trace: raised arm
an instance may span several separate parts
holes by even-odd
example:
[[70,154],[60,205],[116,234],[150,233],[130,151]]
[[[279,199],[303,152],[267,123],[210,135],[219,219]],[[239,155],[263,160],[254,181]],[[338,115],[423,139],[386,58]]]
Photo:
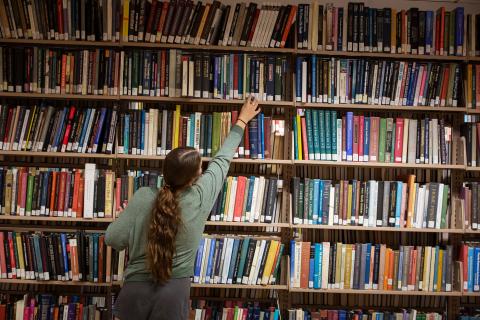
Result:
[[247,123],[261,111],[258,108],[258,102],[253,98],[248,98],[241,110],[237,121],[220,149],[207,168],[198,180],[193,187],[198,189],[202,203],[202,208],[209,212],[213,206],[216,199],[223,185],[224,180],[228,172],[231,161],[241,141]]

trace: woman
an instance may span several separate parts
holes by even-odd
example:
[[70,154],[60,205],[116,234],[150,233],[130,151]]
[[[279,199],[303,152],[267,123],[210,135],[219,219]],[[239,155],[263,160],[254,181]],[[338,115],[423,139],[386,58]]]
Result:
[[205,223],[224,182],[232,158],[241,140],[247,123],[260,112],[257,101],[253,97],[247,99],[240,112],[238,120],[231,130],[222,147],[202,175],[201,158],[198,152],[192,148],[178,148],[173,150],[166,156],[163,167],[164,187],[159,190],[144,187],[138,190],[129,202],[128,206],[114,222],[110,224],[106,232],[106,243],[117,250],[122,250],[128,247],[129,259],[125,274],[125,282],[115,304],[114,314],[119,320],[168,319],[187,319],[189,310],[190,278],[193,274],[196,251],[203,233]]

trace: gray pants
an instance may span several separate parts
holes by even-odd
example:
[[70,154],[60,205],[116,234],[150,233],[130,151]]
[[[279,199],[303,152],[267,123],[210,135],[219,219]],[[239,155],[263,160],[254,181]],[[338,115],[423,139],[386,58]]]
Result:
[[177,279],[171,279],[162,287],[150,282],[126,282],[122,288],[113,308],[113,314],[121,320],[128,320],[132,319],[137,320],[184,320],[188,319],[189,307],[190,285],[190,278],[181,278]]

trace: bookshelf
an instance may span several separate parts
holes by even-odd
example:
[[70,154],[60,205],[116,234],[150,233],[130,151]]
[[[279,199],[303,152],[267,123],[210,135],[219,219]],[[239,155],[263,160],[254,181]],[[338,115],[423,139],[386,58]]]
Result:
[[[480,231],[467,229],[462,225],[444,229],[379,227],[297,224],[290,222],[288,193],[292,192],[289,182],[302,169],[304,177],[319,176],[331,179],[355,179],[357,174],[379,180],[390,179],[397,172],[414,172],[419,174],[424,182],[434,181],[448,171],[446,179],[451,187],[452,211],[459,220],[460,209],[455,202],[459,200],[458,190],[466,173],[477,174],[480,168],[467,166],[463,160],[465,156],[460,141],[453,140],[453,164],[432,164],[296,160],[292,159],[291,119],[298,109],[306,108],[361,112],[422,114],[437,113],[450,118],[455,129],[462,122],[465,114],[479,114],[480,110],[464,107],[396,106],[347,103],[341,104],[297,102],[294,95],[289,101],[260,101],[260,105],[284,111],[280,116],[285,122],[285,149],[282,159],[247,159],[237,158],[232,161],[237,167],[235,173],[249,170],[263,175],[268,167],[275,166],[282,169],[276,174],[285,181],[282,196],[282,214],[279,223],[206,221],[208,234],[239,234],[260,237],[269,233],[264,230],[274,228],[280,235],[281,241],[287,246],[292,238],[307,239],[311,236],[330,231],[342,231],[350,241],[362,241],[366,232],[374,233],[383,240],[394,234],[404,241],[412,234],[419,237],[434,235],[440,241],[458,245],[467,235],[479,240]],[[423,55],[396,53],[300,49],[295,46],[288,48],[180,44],[118,41],[36,40],[14,39],[0,39],[0,46],[79,48],[124,50],[150,50],[173,49],[191,52],[273,54],[280,53],[288,56],[291,61],[291,73],[295,73],[294,60],[299,55],[314,55],[327,58],[341,57],[348,59],[361,58],[415,61],[421,63],[433,62],[466,64],[480,62],[480,57],[468,54],[463,56]],[[273,290],[278,292],[278,302],[283,313],[291,307],[292,295],[300,297],[307,296],[304,300],[308,302],[311,296],[335,294],[354,296],[410,296],[421,304],[425,297],[445,298],[449,304],[448,319],[456,319],[455,309],[459,306],[458,297],[473,297],[480,303],[480,293],[454,291],[448,292],[401,291],[391,290],[315,289],[292,288],[289,284],[289,269],[285,281],[277,285],[192,284],[192,288],[209,292],[203,298],[218,299],[218,290],[236,289],[255,290]],[[198,98],[119,95],[43,94],[35,93],[0,92],[0,99],[8,102],[25,101],[67,101],[118,104],[120,109],[126,109],[129,102],[140,102],[158,105],[176,104],[189,105],[194,110],[206,106],[222,106],[227,110],[242,106],[243,100],[209,99]],[[0,164],[6,166],[20,162],[27,166],[29,161],[33,166],[38,158],[45,158],[48,163],[60,167],[67,165],[81,167],[84,162],[107,162],[106,166],[121,174],[129,165],[142,162],[142,166],[158,166],[165,157],[154,155],[109,154],[54,152],[0,151]],[[82,230],[89,232],[101,232],[115,218],[87,218],[0,215],[0,230],[63,232]],[[80,287],[101,287],[110,295],[122,285],[121,281],[106,283],[71,281],[49,281],[0,279],[0,285],[43,285]],[[27,226],[29,222],[68,223],[57,226]],[[410,1],[401,1],[401,7],[413,5]],[[480,12],[476,4],[464,4]],[[211,158],[203,157],[202,162],[209,162]],[[429,5],[429,1],[422,1],[421,6]],[[369,1],[370,6],[379,6],[373,1]],[[395,1],[390,1],[387,5],[396,6]],[[90,227],[89,223],[98,225],[94,228]],[[346,5],[346,1],[340,1],[341,5]],[[295,87],[293,76],[291,86]],[[312,174],[311,169],[319,171]],[[451,8],[456,4],[448,3]]]

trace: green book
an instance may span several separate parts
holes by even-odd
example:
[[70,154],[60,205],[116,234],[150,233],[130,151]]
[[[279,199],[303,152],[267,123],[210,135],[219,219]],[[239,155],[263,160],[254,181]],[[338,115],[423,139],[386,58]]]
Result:
[[271,284],[276,284],[277,280],[278,273],[280,265],[280,263],[284,249],[284,244],[280,244],[280,250],[279,248],[278,258],[275,265],[274,271],[273,271],[270,280],[271,278]]
[[27,195],[25,212],[30,212],[31,214],[32,206],[33,190],[34,178],[36,178],[32,175],[28,175],[27,181]]
[[331,135],[332,139],[331,140],[332,156],[332,160],[336,161],[337,159],[337,151],[338,153],[337,146],[337,112],[335,111],[330,111],[331,129]]
[[331,115],[330,113],[327,109],[324,113],[325,117],[325,134],[326,154],[326,160],[332,160],[332,143],[331,138],[333,134],[331,130]]
[[312,132],[312,112],[310,109],[306,109],[305,112],[307,140],[308,149],[309,151],[309,155],[308,153],[309,160],[311,160],[315,159],[315,153],[313,141]]
[[313,131],[313,137],[314,155],[314,159],[316,160],[320,160],[320,140],[319,131],[318,114],[318,110],[312,110],[311,113],[312,113]]
[[387,122],[386,118],[380,118],[379,138],[378,155],[378,161],[381,162],[385,162],[385,150],[386,140]]
[[447,222],[446,220],[448,205],[449,185],[444,185],[443,192],[442,204],[441,221],[440,228],[442,228],[442,229],[447,227]]
[[309,207],[308,214],[308,219],[309,221],[313,221],[313,209],[314,191],[314,179],[310,179],[309,182],[309,198],[308,209]]
[[220,147],[220,141],[221,121],[221,113],[217,112],[213,112],[213,120],[212,141],[212,155],[215,156],[215,155],[218,151]]
[[240,258],[239,267],[237,275],[237,280],[236,278],[237,283],[242,283],[242,278],[244,271],[245,262],[249,247],[250,239],[251,238],[245,238],[242,244],[242,246]]
[[251,89],[250,84],[250,71],[251,59],[250,55],[247,54],[246,57],[246,61],[244,65],[245,69],[245,80],[244,84],[246,97],[248,97],[249,96],[251,91],[249,90]]
[[320,148],[320,160],[326,160],[326,151],[325,134],[326,136],[325,127],[325,115],[324,117],[325,111],[323,110],[319,110],[318,120],[319,122],[319,128]]

